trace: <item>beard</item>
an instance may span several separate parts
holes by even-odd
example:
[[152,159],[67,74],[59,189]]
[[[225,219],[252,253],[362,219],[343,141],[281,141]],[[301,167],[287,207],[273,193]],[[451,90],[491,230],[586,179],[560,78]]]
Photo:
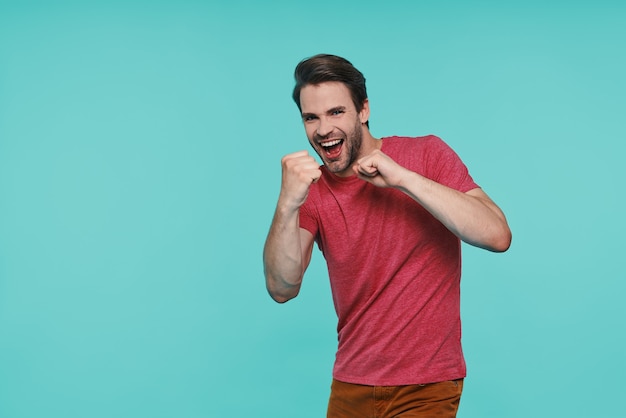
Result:
[[319,140],[324,139],[316,134],[314,141],[311,145],[315,151],[320,157],[329,171],[336,174],[342,174],[347,175],[346,171],[350,169],[360,156],[362,141],[362,129],[360,120],[357,119],[354,128],[348,132],[339,131],[340,135],[338,135],[334,132],[326,136],[331,138],[339,137],[343,138],[341,154],[337,158],[329,159],[321,147],[317,145]]

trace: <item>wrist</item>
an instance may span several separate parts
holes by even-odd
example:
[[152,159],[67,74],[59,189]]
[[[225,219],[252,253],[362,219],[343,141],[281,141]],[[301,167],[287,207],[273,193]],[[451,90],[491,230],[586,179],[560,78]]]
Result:
[[288,215],[298,214],[300,206],[303,204],[299,202],[284,196],[280,196],[278,200],[277,207],[277,212],[284,216],[290,216]]
[[422,176],[410,170],[403,168],[402,174],[398,178],[398,180],[395,186],[398,189],[407,193],[413,184],[414,186],[418,180]]

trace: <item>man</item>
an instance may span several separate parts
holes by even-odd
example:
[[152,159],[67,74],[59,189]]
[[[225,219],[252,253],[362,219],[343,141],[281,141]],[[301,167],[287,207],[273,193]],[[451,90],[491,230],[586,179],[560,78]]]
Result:
[[321,168],[307,151],[298,151],[282,158],[282,183],[276,210],[264,249],[264,266],[267,289],[274,300],[283,303],[297,296],[315,241],[326,259],[338,322],[338,345],[328,410],[328,417],[455,417],[466,371],[461,346],[460,305],[460,240],[491,251],[504,252],[510,245],[511,233],[503,213],[472,179],[465,166],[454,152],[438,138],[433,136],[414,138],[388,137],[377,139],[370,134],[368,121],[370,110],[363,75],[346,59],[330,55],[318,55],[303,61],[296,67],[293,97],[300,110],[308,141],[323,162]]

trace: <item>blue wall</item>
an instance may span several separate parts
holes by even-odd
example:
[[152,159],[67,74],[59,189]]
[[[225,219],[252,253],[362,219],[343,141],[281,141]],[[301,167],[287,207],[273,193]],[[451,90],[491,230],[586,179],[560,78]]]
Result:
[[265,290],[260,255],[279,189],[281,155],[308,147],[291,93],[293,68],[300,59],[323,51],[349,58],[367,76],[373,136],[438,134],[461,155],[476,180],[506,212],[515,237],[510,252],[497,255],[465,246],[463,289],[464,345],[469,371],[459,417],[620,417],[626,364],[623,251],[626,132],[626,7],[617,2],[452,2],[279,2],[232,2],[171,1],[151,2],[0,2],[0,416],[9,418],[138,417],[321,417],[325,412],[336,340],[334,314],[323,257],[316,252],[299,298],[282,306],[271,301]]

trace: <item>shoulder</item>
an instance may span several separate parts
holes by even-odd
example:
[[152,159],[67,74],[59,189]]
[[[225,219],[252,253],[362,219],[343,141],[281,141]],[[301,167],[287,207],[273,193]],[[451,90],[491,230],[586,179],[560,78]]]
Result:
[[401,136],[392,136],[383,138],[382,151],[399,162],[406,159],[410,161],[417,159],[417,162],[423,163],[424,161],[446,152],[449,148],[445,142],[437,136],[433,135],[428,135],[424,136],[413,137]]
[[393,149],[397,148],[401,149],[412,148],[435,148],[445,144],[443,140],[437,136],[433,135],[427,135],[425,136],[410,137],[406,136],[390,136],[382,138],[384,147]]

